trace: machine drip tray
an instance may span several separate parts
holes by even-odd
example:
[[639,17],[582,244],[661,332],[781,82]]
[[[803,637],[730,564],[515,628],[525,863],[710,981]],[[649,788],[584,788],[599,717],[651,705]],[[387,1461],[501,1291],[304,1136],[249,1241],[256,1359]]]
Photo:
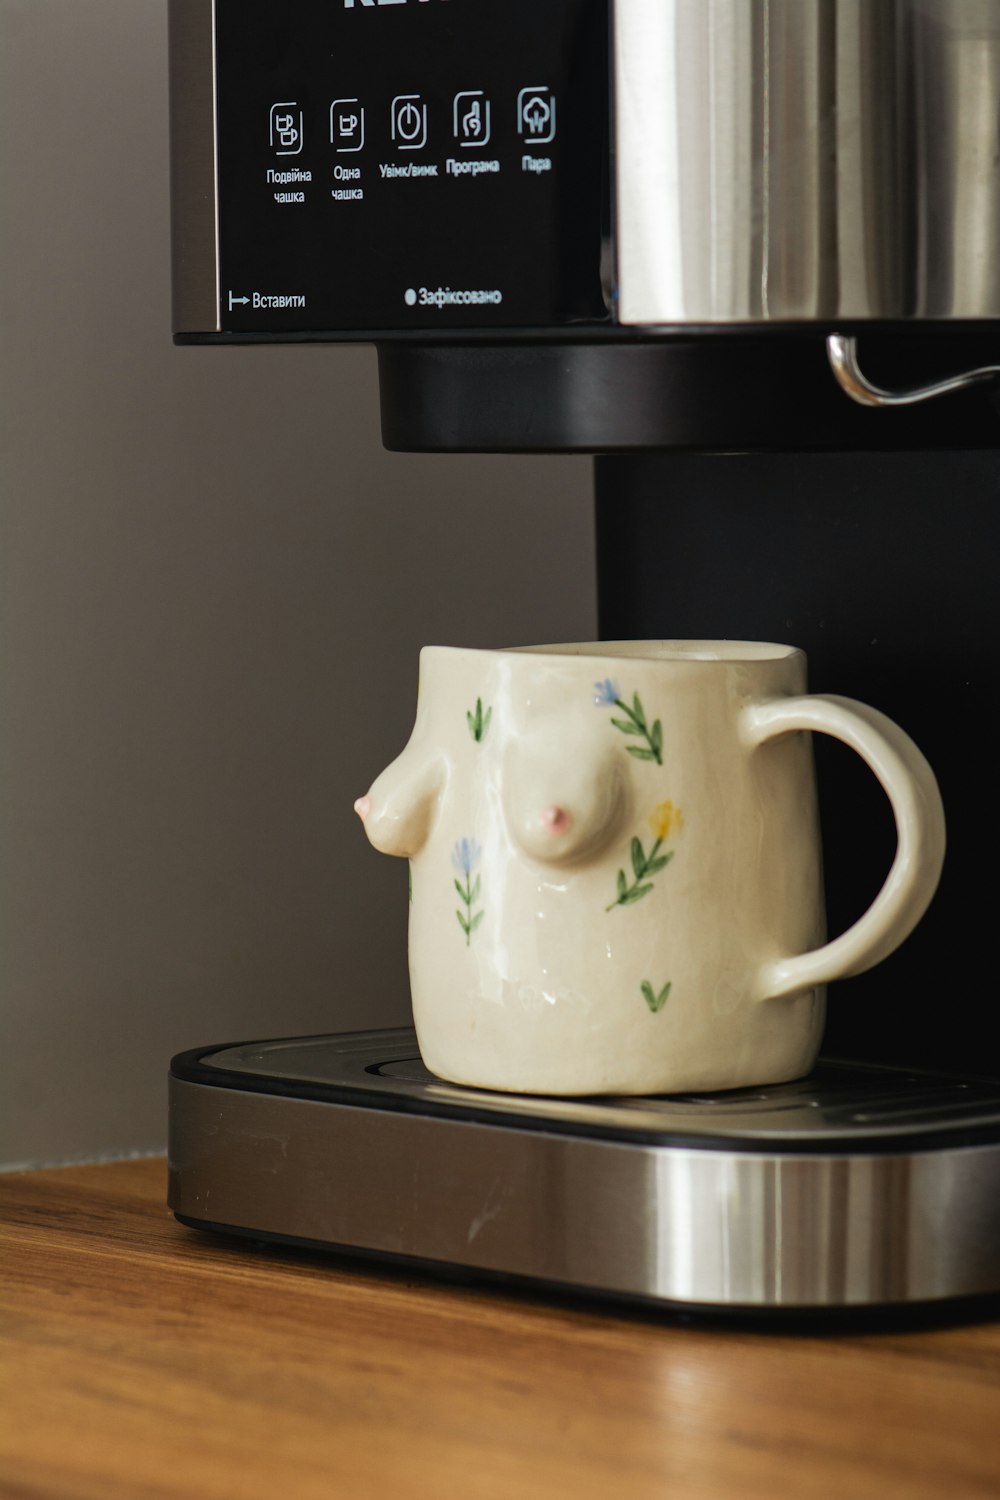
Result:
[[170,1076],[170,1205],[180,1221],[195,1227],[431,1265],[473,1277],[498,1275],[577,1292],[635,1298],[680,1309],[749,1310],[897,1307],[1000,1293],[1000,1082],[826,1060],[808,1078],[791,1084],[708,1096],[559,1099],[507,1095],[447,1085],[423,1069],[412,1029],[393,1029],[199,1049],[174,1058]]

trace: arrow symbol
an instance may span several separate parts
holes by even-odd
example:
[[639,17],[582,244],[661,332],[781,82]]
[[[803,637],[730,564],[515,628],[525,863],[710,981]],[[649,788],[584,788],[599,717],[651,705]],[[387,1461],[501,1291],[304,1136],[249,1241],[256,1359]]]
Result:
[[246,296],[235,296],[231,290],[229,293],[229,310],[232,310],[235,305],[240,304],[244,305],[249,303],[250,299]]

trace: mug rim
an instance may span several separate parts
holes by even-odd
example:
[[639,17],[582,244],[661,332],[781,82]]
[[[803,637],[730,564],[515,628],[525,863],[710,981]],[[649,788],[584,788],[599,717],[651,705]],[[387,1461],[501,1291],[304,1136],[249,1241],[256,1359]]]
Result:
[[796,657],[805,658],[804,649],[785,643],[725,639],[637,639],[633,639],[509,646],[498,648],[484,648],[438,645],[423,646],[420,654],[477,656],[490,658],[517,657],[535,661],[576,659],[582,662],[629,661],[654,665],[670,663],[692,663],[720,667],[781,662]]

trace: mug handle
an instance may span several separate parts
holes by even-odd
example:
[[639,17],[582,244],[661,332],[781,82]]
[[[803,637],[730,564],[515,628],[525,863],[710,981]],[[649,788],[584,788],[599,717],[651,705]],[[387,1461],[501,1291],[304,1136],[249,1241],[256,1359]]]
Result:
[[946,843],[944,812],[937,781],[925,757],[912,740],[888,717],[862,703],[838,696],[808,695],[765,701],[748,706],[741,715],[742,741],[753,748],[781,735],[802,730],[827,733],[855,750],[872,770],[888,797],[896,820],[897,851],[884,885],[865,913],[841,935],[813,951],[764,964],[758,976],[758,999],[782,998],[837,978],[853,976],[881,962],[904,941],[926,911],[940,879]]

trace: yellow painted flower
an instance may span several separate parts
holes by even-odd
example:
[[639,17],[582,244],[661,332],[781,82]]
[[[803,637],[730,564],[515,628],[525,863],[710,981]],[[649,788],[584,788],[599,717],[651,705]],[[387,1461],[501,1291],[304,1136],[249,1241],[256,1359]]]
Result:
[[675,807],[672,801],[666,800],[657,805],[648,819],[648,824],[659,841],[665,840],[669,835],[671,831],[678,832],[683,828],[683,813],[679,807]]

